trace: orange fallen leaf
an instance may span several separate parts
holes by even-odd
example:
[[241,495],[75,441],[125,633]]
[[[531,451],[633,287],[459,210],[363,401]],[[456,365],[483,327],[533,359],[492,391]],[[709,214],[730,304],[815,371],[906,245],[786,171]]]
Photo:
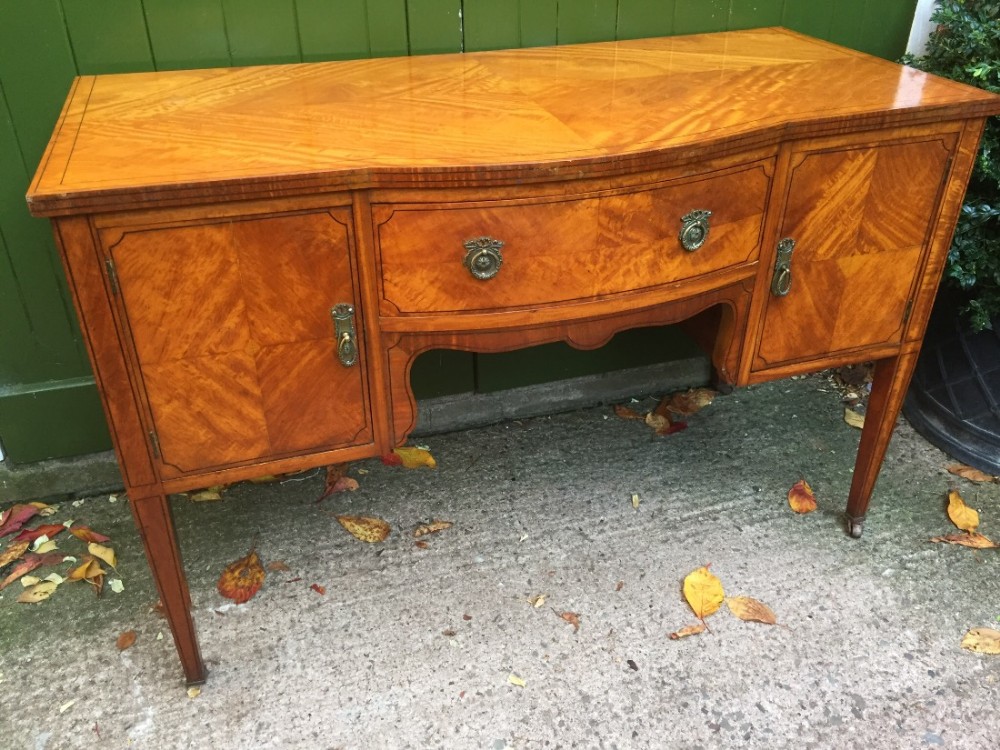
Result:
[[426,550],[431,546],[427,541],[421,540],[417,540],[414,544],[417,548]]
[[51,539],[66,529],[62,524],[46,524],[33,529],[26,529],[21,531],[14,539],[14,541],[27,541],[32,542],[39,537],[44,536]]
[[669,634],[669,638],[672,640],[678,640],[690,636],[699,634],[705,632],[707,626],[703,623],[699,623],[697,624],[688,626]]
[[574,627],[574,632],[578,632],[580,627],[580,616],[576,613],[567,611],[559,614],[559,617]]
[[946,467],[948,472],[974,482],[981,483],[990,483],[997,482],[998,478],[980,470],[960,463],[955,463]]
[[687,428],[687,423],[673,421],[669,414],[659,414],[651,412],[645,416],[645,423],[655,431],[658,436],[666,436],[683,430]]
[[133,629],[120,634],[116,640],[116,646],[119,651],[123,651],[131,647],[136,642],[137,634]]
[[702,620],[706,617],[717,612],[725,598],[721,581],[709,571],[707,565],[697,569],[685,577],[683,584],[684,597],[697,617]]
[[631,408],[623,405],[614,405],[613,409],[615,414],[620,418],[628,420],[644,420],[644,416],[638,412]]
[[413,537],[416,538],[445,530],[453,526],[453,522],[447,521],[436,520],[428,524],[418,526],[413,532]]
[[13,540],[0,555],[0,569],[11,562],[17,559],[26,552],[30,543],[27,540],[19,542]]
[[992,654],[1000,654],[1000,631],[989,628],[975,628],[968,631],[961,642],[961,648],[979,653]]
[[948,501],[947,513],[950,519],[958,528],[971,533],[975,531],[979,524],[979,516],[976,510],[967,506],[959,493],[955,489],[948,492]]
[[412,469],[424,467],[431,468],[436,468],[436,462],[428,450],[422,448],[412,447],[399,447],[393,451],[400,459],[405,468]]
[[929,541],[936,543],[944,543],[953,544],[978,549],[989,549],[998,548],[998,545],[987,537],[977,532],[955,534],[933,537]]
[[88,543],[92,542],[100,544],[110,541],[110,538],[102,534],[93,531],[90,527],[82,525],[74,525],[68,529],[72,535],[81,540]]
[[310,589],[321,595],[325,595],[326,591],[325,587],[315,583],[311,584]]
[[266,577],[266,573],[255,550],[251,549],[250,553],[227,566],[218,580],[217,587],[220,594],[239,604],[249,601],[261,587]]
[[735,616],[744,621],[753,621],[773,625],[777,623],[776,617],[771,609],[766,605],[753,598],[740,596],[742,597],[727,597],[725,601],[731,611]]
[[266,569],[273,572],[290,572],[291,570],[289,566],[283,561],[279,560],[275,560],[267,564]]
[[336,515],[336,519],[346,531],[359,540],[369,543],[382,542],[389,536],[391,529],[387,521],[377,518],[362,516]]
[[804,480],[800,480],[792,486],[788,493],[788,501],[789,505],[794,512],[802,514],[811,512],[817,510],[817,503],[812,489],[808,483]]

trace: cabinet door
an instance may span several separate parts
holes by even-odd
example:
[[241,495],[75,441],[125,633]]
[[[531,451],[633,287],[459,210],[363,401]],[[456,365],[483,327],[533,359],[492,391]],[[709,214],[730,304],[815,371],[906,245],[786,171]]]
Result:
[[349,212],[337,210],[103,231],[102,241],[116,268],[124,311],[161,455],[161,475],[165,478],[290,454],[373,442],[363,366],[346,366],[340,361],[331,310],[338,302],[355,305],[355,337],[362,329],[354,290]]
[[821,148],[808,144],[792,153],[786,205],[778,236],[796,241],[790,260],[790,287],[786,296],[769,293],[761,337],[752,368],[757,371],[853,350],[900,344],[944,179],[956,135],[947,133],[883,143]]

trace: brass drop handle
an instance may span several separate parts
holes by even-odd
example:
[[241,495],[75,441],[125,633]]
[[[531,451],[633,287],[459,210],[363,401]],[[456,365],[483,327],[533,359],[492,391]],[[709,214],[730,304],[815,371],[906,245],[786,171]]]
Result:
[[790,266],[792,253],[796,243],[793,238],[783,238],[778,242],[777,254],[774,271],[770,288],[771,292],[774,296],[781,297],[788,295],[792,281],[792,275]]
[[504,242],[490,237],[479,237],[464,242],[464,246],[467,251],[463,262],[473,277],[480,280],[489,280],[497,275],[503,262],[503,258],[501,252]]
[[338,303],[330,310],[335,326],[335,335],[337,342],[337,352],[339,360],[344,367],[352,367],[357,363],[358,353],[354,323],[355,306],[345,303]]
[[682,228],[679,235],[679,240],[683,248],[690,252],[696,251],[706,242],[710,228],[709,220],[712,215],[712,211],[704,209],[698,209],[690,212],[681,218]]

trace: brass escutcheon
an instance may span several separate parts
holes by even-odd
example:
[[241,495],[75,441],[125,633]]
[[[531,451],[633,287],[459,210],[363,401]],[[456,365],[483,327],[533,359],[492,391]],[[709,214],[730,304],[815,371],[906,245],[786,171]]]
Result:
[[783,238],[778,244],[776,261],[770,289],[774,296],[782,297],[788,295],[792,281],[792,275],[790,266],[792,253],[796,243],[793,238]]
[[497,275],[503,262],[503,258],[500,251],[505,242],[488,237],[479,237],[464,242],[464,246],[467,251],[463,262],[473,277],[482,280],[488,280]]
[[679,235],[679,239],[683,248],[690,252],[697,250],[706,242],[710,227],[709,219],[712,215],[712,210],[698,209],[690,212],[681,218],[682,228]]
[[337,352],[339,360],[344,367],[352,367],[357,363],[358,353],[354,323],[354,316],[355,310],[354,306],[346,303],[338,303],[330,310],[335,326],[335,335],[337,342]]

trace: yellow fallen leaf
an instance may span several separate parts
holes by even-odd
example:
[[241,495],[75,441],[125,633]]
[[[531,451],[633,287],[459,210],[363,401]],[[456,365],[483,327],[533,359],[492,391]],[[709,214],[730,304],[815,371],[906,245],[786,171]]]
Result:
[[817,509],[816,500],[812,489],[808,483],[804,480],[800,480],[792,486],[788,493],[788,502],[790,507],[794,512],[802,514],[811,512]]
[[131,647],[136,642],[137,636],[136,631],[130,630],[120,634],[116,640],[116,646],[119,651],[123,651]]
[[936,543],[944,543],[953,544],[978,549],[989,549],[998,548],[998,545],[987,537],[977,532],[932,537],[929,541]]
[[393,452],[400,458],[404,467],[410,469],[420,468],[421,467],[436,468],[436,462],[429,451],[423,448],[411,447],[395,448]]
[[201,692],[201,688],[196,686],[192,686],[187,689],[187,694],[190,699],[194,699],[200,696]]
[[699,634],[705,632],[707,626],[703,623],[699,623],[694,625],[688,626],[669,634],[669,638],[672,640],[678,640],[690,636]]
[[522,678],[512,672],[508,677],[508,682],[512,685],[523,688],[526,686],[526,682]]
[[53,539],[48,539],[43,536],[38,538],[32,548],[32,551],[39,554],[43,554],[51,552],[58,549],[57,542]]
[[225,568],[217,583],[217,589],[221,595],[232,600],[238,604],[245,603],[255,595],[262,585],[266,577],[266,573],[255,550],[251,549],[247,555],[232,563]]
[[683,584],[684,597],[698,618],[702,619],[718,611],[725,597],[721,581],[704,566],[697,569],[685,577]]
[[44,579],[31,575],[24,575],[19,579],[19,583],[21,584],[23,588],[27,588],[35,585],[41,582]]
[[640,503],[640,499],[638,494],[632,494],[631,501],[633,509],[638,510]]
[[865,416],[849,408],[845,408],[844,413],[844,420],[848,425],[859,429],[863,429],[865,421]]
[[57,584],[49,581],[42,581],[26,589],[15,599],[19,603],[37,603],[49,598],[49,596],[57,589]]
[[771,625],[777,624],[776,617],[771,609],[766,605],[753,598],[740,596],[742,597],[727,597],[725,601],[731,611],[735,616],[744,621],[753,621]]
[[114,549],[101,545],[95,542],[88,543],[88,552],[95,557],[101,560],[113,568],[116,568],[116,559]]
[[31,502],[28,504],[38,509],[38,515],[44,517],[54,515],[58,510],[58,506],[50,505],[40,502]]
[[547,594],[540,594],[528,600],[531,605],[535,608],[539,608],[543,606],[546,600]]
[[958,528],[971,533],[975,531],[979,524],[979,516],[976,510],[967,506],[958,491],[952,489],[948,494],[948,504],[947,513],[950,519]]
[[67,580],[92,580],[104,575],[106,572],[93,557],[87,556],[81,564],[69,571],[67,575]]
[[981,483],[992,483],[998,481],[997,477],[972,467],[957,462],[946,467],[948,472],[974,482]]
[[372,543],[382,542],[389,536],[391,528],[387,522],[378,518],[361,516],[335,515],[336,520],[353,536],[361,541]]
[[264,475],[257,477],[251,478],[249,481],[254,484],[263,484],[274,483],[282,480],[280,476],[274,475]]
[[416,538],[445,530],[453,526],[453,522],[447,521],[436,520],[428,524],[422,525],[416,528],[413,532],[413,537]]
[[194,502],[213,502],[222,500],[221,492],[217,489],[211,488],[190,495],[190,500]]
[[968,631],[961,642],[961,648],[980,653],[993,654],[1000,654],[1000,631],[989,628],[975,628]]

